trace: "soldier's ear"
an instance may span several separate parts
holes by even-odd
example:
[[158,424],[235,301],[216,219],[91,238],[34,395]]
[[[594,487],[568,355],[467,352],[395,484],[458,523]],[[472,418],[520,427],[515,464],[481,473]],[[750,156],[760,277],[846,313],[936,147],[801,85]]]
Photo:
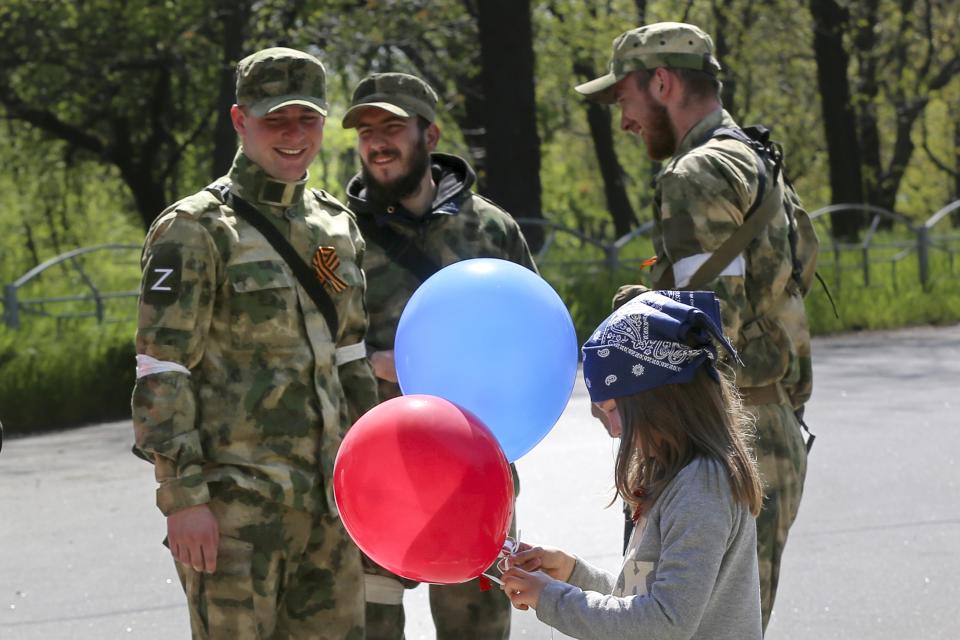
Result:
[[426,138],[425,140],[428,151],[433,152],[436,148],[441,136],[441,131],[438,125],[434,121],[426,128],[425,133]]
[[651,78],[651,94],[661,103],[667,103],[680,89],[680,79],[668,69],[661,67],[656,69],[654,77]]
[[238,135],[242,136],[245,132],[245,123],[246,115],[243,110],[239,105],[235,104],[231,107],[230,113],[233,126]]

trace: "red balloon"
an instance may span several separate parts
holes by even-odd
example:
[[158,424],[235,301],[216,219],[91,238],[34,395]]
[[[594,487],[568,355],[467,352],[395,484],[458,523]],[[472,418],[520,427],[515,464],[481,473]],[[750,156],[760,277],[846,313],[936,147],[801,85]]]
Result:
[[445,399],[426,395],[409,395],[388,400],[364,414],[347,433],[336,458],[333,481],[336,501],[344,526],[359,548],[378,564],[399,576],[423,582],[450,584],[472,580],[491,565],[498,555],[508,533],[513,513],[513,483],[509,465],[494,435],[472,414]]

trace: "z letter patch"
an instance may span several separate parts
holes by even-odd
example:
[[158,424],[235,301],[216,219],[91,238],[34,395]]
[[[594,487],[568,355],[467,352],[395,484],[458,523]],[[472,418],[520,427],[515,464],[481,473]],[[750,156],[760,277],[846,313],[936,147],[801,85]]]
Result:
[[143,301],[148,304],[160,306],[168,305],[177,299],[180,290],[182,263],[180,251],[178,247],[170,245],[163,245],[156,248],[145,269],[142,296]]

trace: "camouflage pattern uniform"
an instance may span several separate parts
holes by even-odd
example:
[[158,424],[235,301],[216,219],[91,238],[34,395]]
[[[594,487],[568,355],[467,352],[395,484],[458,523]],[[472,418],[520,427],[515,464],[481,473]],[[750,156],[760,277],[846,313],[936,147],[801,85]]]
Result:
[[[745,250],[743,274],[719,276],[703,288],[715,291],[720,301],[725,333],[730,337],[744,364],[729,362],[747,411],[757,416],[755,450],[765,489],[764,507],[757,521],[762,613],[764,629],[769,621],[778,584],[780,560],[789,530],[798,512],[808,459],[797,415],[812,393],[811,342],[802,298],[791,276],[792,266],[786,215],[776,217]],[[652,278],[659,288],[669,288],[675,280],[674,265],[683,259],[716,251],[743,221],[743,214],[755,199],[758,183],[756,157],[752,150],[738,140],[715,140],[693,147],[716,126],[733,127],[737,125],[725,111],[718,111],[704,119],[688,133],[674,157],[661,172],[657,186],[654,239],[657,256]],[[614,307],[648,289],[640,285],[625,285],[614,296]]]
[[[365,246],[349,210],[325,192],[303,188],[305,180],[293,183],[272,180],[240,150],[228,175],[206,189],[167,208],[152,225],[145,240],[137,335],[138,377],[132,400],[136,450],[155,464],[158,506],[165,516],[192,505],[208,504],[218,521],[220,536],[216,572],[207,574],[176,563],[187,595],[194,637],[232,638],[283,637],[343,639],[364,637],[362,567],[359,553],[340,523],[332,493],[332,465],[346,429],[357,415],[376,404],[375,382],[362,346],[367,326],[362,259]],[[340,317],[336,336],[281,257],[266,239],[221,199],[220,187],[247,201],[276,226],[308,264],[320,247],[333,247],[340,261],[334,272],[345,288],[326,287]],[[343,348],[360,343],[361,358],[350,361]],[[141,358],[159,365],[156,371],[140,371]]]
[[[792,275],[792,255],[788,233],[790,223],[785,211],[775,216],[739,257],[703,288],[714,291],[720,301],[724,328],[744,363],[729,362],[746,409],[757,416],[755,450],[765,488],[765,503],[757,522],[762,614],[765,629],[772,609],[779,577],[780,560],[789,530],[798,512],[806,470],[806,449],[797,415],[812,392],[811,346],[802,294]],[[738,127],[727,112],[719,108],[689,130],[657,178],[653,239],[657,257],[651,278],[658,289],[684,288],[701,264],[737,230],[758,194],[759,179],[756,153],[741,141],[709,137],[717,127]],[[624,32],[614,42],[609,74],[576,87],[578,92],[600,102],[613,103],[615,84],[637,69],[684,68],[715,74],[721,69],[713,54],[712,38],[696,26],[679,23],[659,23]],[[647,289],[640,285],[626,285],[614,296],[614,307]],[[784,187],[782,175],[776,184],[766,185],[766,197],[783,199]]]
[[[361,176],[353,178],[347,188],[350,207],[364,224],[386,225],[409,246],[416,248],[441,268],[464,259],[484,257],[507,259],[536,271],[532,257],[519,227],[510,215],[488,200],[470,191],[476,176],[467,162],[457,156],[435,153],[431,157],[434,176],[438,189],[430,212],[420,217],[413,216],[398,205],[385,208],[369,200]],[[511,609],[509,601],[497,588],[482,592],[476,580],[457,585],[430,585],[430,601],[438,639],[489,639],[509,637]],[[392,350],[398,323],[404,306],[421,282],[412,272],[394,263],[382,247],[368,237],[365,265],[368,278],[367,302],[371,316],[367,342],[370,351]],[[367,630],[369,639],[397,639],[403,637],[404,616],[402,604],[368,603]],[[380,401],[400,396],[400,387],[395,383],[378,379]],[[386,579],[399,578],[368,562],[368,570]],[[414,581],[399,579],[408,589],[417,585]],[[519,482],[514,468],[514,484],[519,489]]]
[[[745,249],[743,272],[720,276],[704,287],[716,292],[720,300],[725,332],[729,335],[744,364],[730,363],[746,409],[757,416],[755,449],[765,488],[765,503],[757,522],[763,624],[768,622],[778,584],[780,559],[789,530],[798,512],[806,469],[806,449],[796,413],[809,398],[812,390],[811,345],[802,298],[792,277],[792,258],[788,235],[788,219],[785,214],[776,216]],[[660,175],[657,183],[654,243],[658,259],[653,272],[653,282],[683,278],[683,260],[715,251],[738,227],[756,197],[759,182],[756,155],[747,145],[735,140],[712,140],[697,146],[715,127],[737,127],[728,113],[719,109],[692,128]],[[782,178],[776,192],[782,193]]]

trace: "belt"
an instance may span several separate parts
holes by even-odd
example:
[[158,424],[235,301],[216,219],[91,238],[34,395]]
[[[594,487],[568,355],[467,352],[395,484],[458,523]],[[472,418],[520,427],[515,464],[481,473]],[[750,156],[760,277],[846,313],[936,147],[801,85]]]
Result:
[[750,405],[781,404],[790,405],[790,401],[781,384],[779,382],[759,387],[746,387],[738,389],[743,405]]

